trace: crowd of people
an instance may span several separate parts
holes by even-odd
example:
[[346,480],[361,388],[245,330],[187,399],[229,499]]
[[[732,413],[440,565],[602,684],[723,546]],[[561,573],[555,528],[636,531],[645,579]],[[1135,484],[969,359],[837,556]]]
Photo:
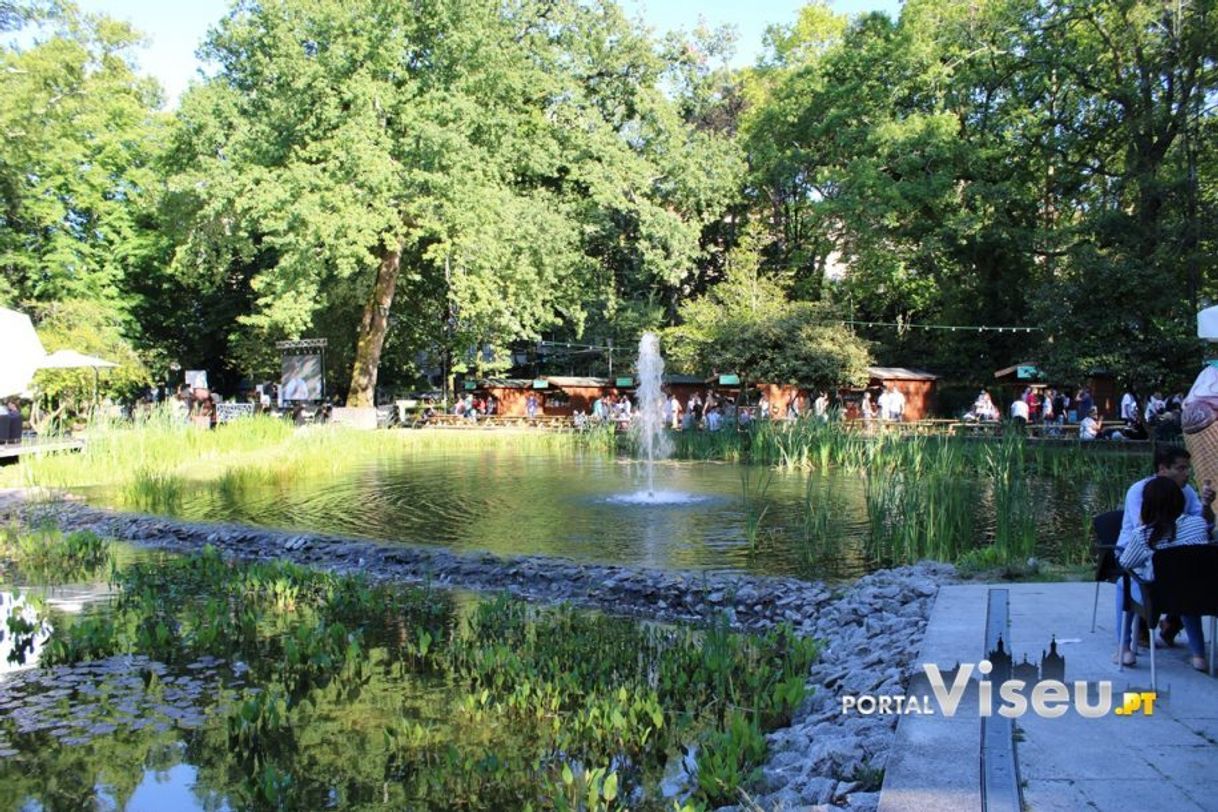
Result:
[[[1152,433],[1161,438],[1178,436],[1184,396],[1179,393],[1165,398],[1159,389],[1146,398],[1140,398],[1135,388],[1127,388],[1120,401],[1119,418],[1115,425],[1106,425],[1089,387],[1080,387],[1072,397],[1066,389],[1027,386],[1008,406],[1007,415],[1011,421],[1021,428],[1029,424],[1048,426],[1052,435],[1054,427],[1060,427],[1068,423],[1077,424],[1079,440],[1092,441],[1103,439],[1126,440],[1147,439]],[[964,416],[965,421],[994,422],[1002,420],[1002,413],[988,391],[982,389]]]

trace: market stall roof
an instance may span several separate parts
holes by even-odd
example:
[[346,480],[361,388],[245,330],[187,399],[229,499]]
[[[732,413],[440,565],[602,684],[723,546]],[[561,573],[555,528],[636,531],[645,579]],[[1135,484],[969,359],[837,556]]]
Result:
[[868,373],[872,378],[884,380],[937,380],[940,376],[927,371],[900,367],[869,366]]
[[1024,361],[997,371],[993,374],[995,378],[1002,378],[1011,377],[1017,380],[1038,380],[1044,377],[1036,362],[1032,361]]
[[0,353],[5,358],[0,367],[0,398],[22,394],[28,389],[31,378],[47,355],[28,316],[22,313],[0,307]]
[[610,387],[615,385],[614,379],[594,377],[560,376],[544,376],[544,379],[554,386],[562,388],[566,387],[581,388],[587,388]]
[[527,389],[532,387],[533,383],[533,379],[514,378],[485,378],[476,380],[470,379],[466,379],[464,386],[466,390],[472,390],[489,388],[508,389]]

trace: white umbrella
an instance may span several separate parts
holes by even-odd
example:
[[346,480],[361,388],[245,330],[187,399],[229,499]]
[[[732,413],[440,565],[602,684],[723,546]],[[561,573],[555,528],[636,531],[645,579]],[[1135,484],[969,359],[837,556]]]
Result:
[[94,372],[93,400],[97,402],[97,393],[99,385],[98,374],[99,368],[114,368],[120,366],[115,363],[98,357],[85,354],[75,350],[67,349],[60,349],[46,356],[39,365],[38,369],[59,369],[92,368]]
[[27,315],[0,307],[0,356],[4,359],[0,364],[0,397],[19,395],[27,390],[33,374],[47,355]]
[[62,349],[47,355],[38,365],[38,369],[99,368],[114,368],[120,366],[116,363],[69,349]]

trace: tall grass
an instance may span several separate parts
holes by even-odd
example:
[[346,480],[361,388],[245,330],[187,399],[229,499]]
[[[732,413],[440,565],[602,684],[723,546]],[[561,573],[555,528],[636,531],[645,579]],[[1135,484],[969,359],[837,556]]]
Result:
[[273,484],[284,487],[301,480],[340,475],[360,465],[438,450],[458,452],[503,448],[608,452],[617,448],[612,427],[599,427],[577,434],[526,430],[476,431],[424,430],[364,431],[336,426],[295,426],[282,419],[260,416],[235,421],[210,431],[181,423],[166,412],[156,412],[129,424],[96,420],[81,435],[87,443],[79,453],[24,457],[20,465],[0,470],[0,484],[54,490],[101,487],[116,488],[127,505],[152,510],[172,509],[193,483],[215,483],[222,492],[235,497],[252,486]]

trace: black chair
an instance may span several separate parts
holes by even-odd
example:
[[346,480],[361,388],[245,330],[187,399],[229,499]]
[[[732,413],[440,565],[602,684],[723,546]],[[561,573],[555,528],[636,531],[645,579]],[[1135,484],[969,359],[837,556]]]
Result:
[[[1123,612],[1133,612],[1142,618],[1147,627],[1153,629],[1160,614],[1210,616],[1208,669],[1210,674],[1214,674],[1216,616],[1218,616],[1218,546],[1206,544],[1175,547],[1157,551],[1153,554],[1152,561],[1155,577],[1154,582],[1144,582],[1134,573],[1128,571],[1123,583],[1124,597]],[[1150,636],[1151,667],[1151,690],[1157,690],[1155,655],[1155,634]],[[1134,599],[1130,585],[1132,580],[1138,582],[1142,599],[1141,603]]]
[[21,413],[10,413],[7,434],[7,441],[11,444],[20,444],[22,438],[23,420]]
[[1096,563],[1094,579],[1096,583],[1091,632],[1095,632],[1100,584],[1104,582],[1114,583],[1124,574],[1115,554],[1115,547],[1119,537],[1124,513],[1121,509],[1103,513],[1094,517],[1092,522],[1093,534],[1092,553]]

